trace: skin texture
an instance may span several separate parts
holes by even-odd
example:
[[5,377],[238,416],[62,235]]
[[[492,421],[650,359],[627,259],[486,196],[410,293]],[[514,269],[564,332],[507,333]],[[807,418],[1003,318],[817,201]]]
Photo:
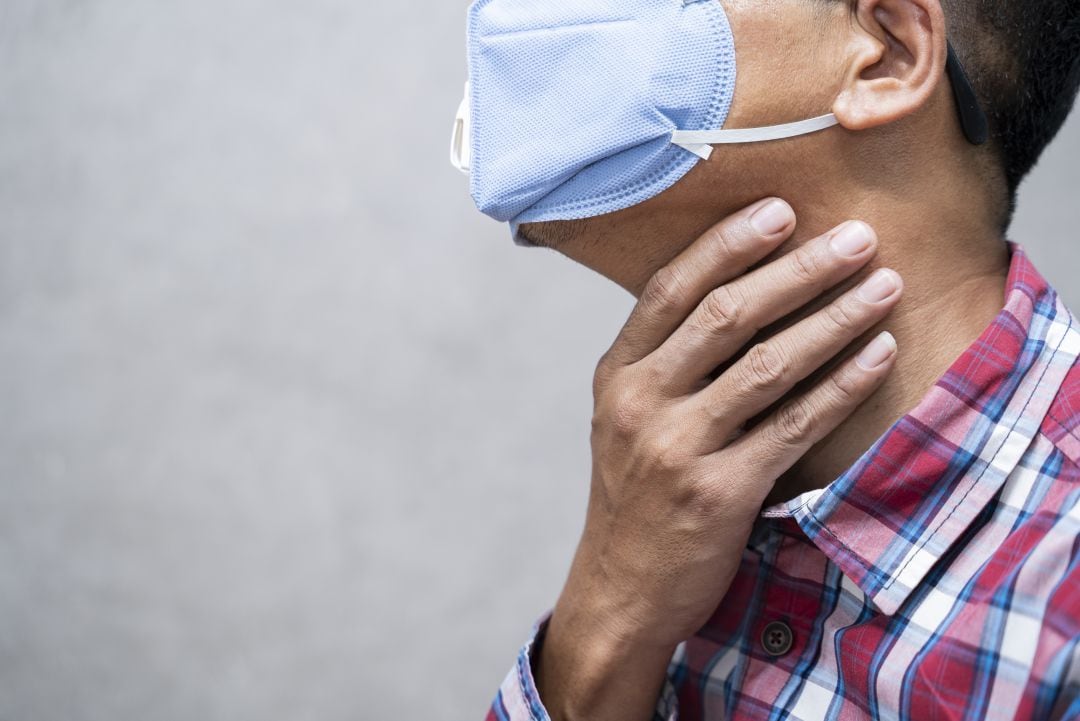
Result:
[[[721,146],[669,190],[635,207],[582,221],[526,225],[525,235],[600,273],[639,298],[628,322],[595,369],[592,482],[585,527],[564,587],[539,648],[535,672],[539,694],[553,719],[649,719],[675,645],[695,632],[722,601],[759,508],[829,484],[917,401],[1002,308],[1008,258],[1000,227],[1006,202],[1004,179],[989,149],[970,146],[962,137],[944,68],[946,49],[945,22],[938,0],[716,0],[723,2],[735,35],[739,77],[726,128],[761,126],[835,112],[841,125],[809,136],[767,143]],[[870,248],[847,260],[829,250],[829,241],[849,218],[870,237]],[[861,370],[852,356],[886,329],[900,346],[876,370]],[[879,268],[890,268],[898,289],[878,304],[859,301],[852,290]],[[749,219],[776,197],[783,227],[763,234]]]

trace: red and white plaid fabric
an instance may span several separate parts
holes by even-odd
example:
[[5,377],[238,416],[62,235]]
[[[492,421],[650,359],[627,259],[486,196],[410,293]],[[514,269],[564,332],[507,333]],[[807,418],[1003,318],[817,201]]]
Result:
[[[953,719],[1080,719],[1080,330],[1072,314],[1016,242],[1008,242],[1011,258],[1004,308],[908,414],[904,415],[833,484],[763,510],[746,547],[738,574],[711,620],[676,649],[654,718],[665,720]],[[532,681],[532,649],[546,627],[550,610],[537,621],[489,708],[487,720],[542,721],[549,718]],[[776,621],[790,649],[778,656],[766,653],[763,630]]]

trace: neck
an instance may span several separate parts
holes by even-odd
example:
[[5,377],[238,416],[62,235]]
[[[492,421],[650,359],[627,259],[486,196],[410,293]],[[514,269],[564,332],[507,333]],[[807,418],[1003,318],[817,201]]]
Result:
[[933,384],[992,321],[1004,305],[1004,291],[1009,265],[1008,248],[994,224],[987,221],[993,214],[971,211],[969,198],[941,196],[918,203],[891,193],[883,198],[872,192],[846,196],[841,203],[793,202],[799,223],[796,245],[830,229],[840,219],[851,217],[865,220],[879,233],[879,254],[857,274],[799,312],[799,316],[785,319],[785,325],[818,309],[880,267],[891,267],[901,275],[905,284],[904,297],[888,317],[794,389],[794,394],[810,386],[880,331],[888,330],[896,337],[899,351],[895,365],[883,385],[835,430],[816,445],[779,479],[766,505],[790,499],[803,492],[824,487],[840,475],[895,422],[916,406]]

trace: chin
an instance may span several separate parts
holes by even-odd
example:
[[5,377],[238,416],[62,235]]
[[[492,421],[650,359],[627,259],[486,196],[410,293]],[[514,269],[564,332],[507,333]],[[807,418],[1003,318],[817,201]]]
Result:
[[536,245],[551,248],[557,248],[581,236],[584,230],[585,220],[553,220],[549,221],[522,223],[519,227],[518,232],[525,240]]

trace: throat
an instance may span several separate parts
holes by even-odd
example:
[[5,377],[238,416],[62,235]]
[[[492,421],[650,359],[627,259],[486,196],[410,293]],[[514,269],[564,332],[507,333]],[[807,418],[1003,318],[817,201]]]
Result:
[[925,269],[920,272],[917,263],[905,270],[902,263],[890,263],[905,279],[905,294],[890,316],[838,356],[831,363],[800,383],[793,393],[821,381],[829,370],[857,352],[865,342],[884,329],[890,331],[897,340],[898,354],[893,368],[881,386],[834,430],[814,445],[778,480],[765,502],[765,507],[786,501],[808,491],[824,488],[842,475],[893,425],[917,406],[927,393],[969,346],[979,338],[1003,308],[1009,265],[1008,248],[1000,238],[996,243],[982,246],[979,267],[953,265],[954,272]]

